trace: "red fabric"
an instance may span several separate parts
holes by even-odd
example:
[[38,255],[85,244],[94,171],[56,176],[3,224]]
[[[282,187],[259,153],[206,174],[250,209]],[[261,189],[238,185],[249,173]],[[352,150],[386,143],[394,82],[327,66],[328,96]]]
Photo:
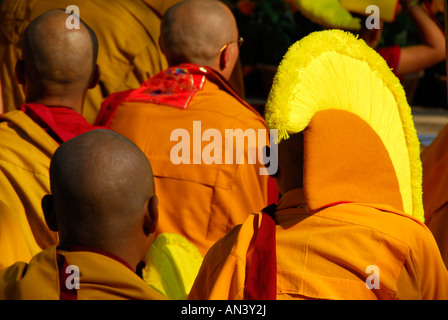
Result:
[[393,46],[392,46],[379,49],[376,51],[380,54],[397,77],[401,79],[401,75],[397,72],[400,60],[401,54],[401,47],[397,45]]
[[57,260],[59,275],[60,300],[77,300],[77,289],[73,288],[74,289],[68,289],[66,283],[66,281],[70,275],[69,273],[66,273],[67,268],[69,265],[66,260],[64,256],[60,254],[57,254]]
[[274,211],[276,206],[271,205],[262,212],[262,220],[256,236],[252,257],[246,279],[244,295],[244,300],[276,300],[277,291],[277,270],[276,247],[276,224],[273,218]]
[[216,84],[223,90],[229,93],[247,107],[256,111],[243,100],[235,91],[228,82],[217,72],[210,68],[193,64],[186,63],[173,67],[169,68],[152,77],[143,83],[139,89],[133,89],[113,94],[106,98],[103,102],[99,113],[95,121],[95,125],[109,126],[117,108],[122,102],[142,102],[153,103],[177,108],[185,110],[189,105],[196,92],[201,90],[207,80]]
[[268,182],[268,202],[269,204],[273,203],[278,204],[279,198],[279,191],[275,178],[269,177]]
[[28,103],[21,106],[18,108],[26,114],[59,143],[62,143],[90,130],[99,129],[105,129],[105,127],[94,126],[87,122],[87,120],[80,114],[66,107],[51,107],[35,103]]

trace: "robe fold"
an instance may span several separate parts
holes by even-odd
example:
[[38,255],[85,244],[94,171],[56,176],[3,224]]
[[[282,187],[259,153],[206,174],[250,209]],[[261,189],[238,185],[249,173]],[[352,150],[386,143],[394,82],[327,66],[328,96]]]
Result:
[[[184,236],[197,247],[203,256],[212,244],[237,224],[242,223],[250,212],[256,212],[267,205],[268,189],[268,176],[259,173],[264,167],[259,158],[249,164],[248,158],[249,152],[257,158],[259,149],[268,144],[269,134],[263,117],[234,92],[228,82],[212,69],[190,64],[183,64],[166,70],[145,81],[139,89],[114,94],[104,101],[96,125],[104,125],[128,138],[139,146],[147,156],[153,168],[156,188],[160,200],[159,207],[159,220],[157,234],[166,233],[176,233]],[[239,129],[242,134],[247,131],[254,133],[259,145],[245,143],[243,147],[238,149],[238,138],[226,138],[226,129],[235,133]],[[236,151],[240,151],[244,158],[238,163]],[[233,153],[233,158],[227,161],[225,156]],[[260,139],[257,135],[264,132],[265,136]]]
[[[19,257],[26,262],[37,253],[46,248],[57,243],[57,234],[49,230],[44,218],[41,206],[41,201],[43,196],[50,193],[49,178],[49,168],[51,157],[60,144],[80,134],[100,127],[93,126],[86,121],[83,116],[67,108],[59,107],[48,107],[38,104],[27,104],[14,111],[3,114],[0,119],[0,179],[0,199],[9,209],[19,227],[26,244],[26,248],[19,248],[24,241],[10,244],[16,246],[15,250],[28,253]],[[10,263],[12,258],[2,252],[0,256],[0,265],[5,266]]]
[[13,300],[120,300],[166,300],[166,298],[153,289],[147,284],[124,262],[116,256],[98,250],[82,248],[71,251],[62,250],[52,246],[33,257],[29,263],[20,262],[0,271],[0,299]]

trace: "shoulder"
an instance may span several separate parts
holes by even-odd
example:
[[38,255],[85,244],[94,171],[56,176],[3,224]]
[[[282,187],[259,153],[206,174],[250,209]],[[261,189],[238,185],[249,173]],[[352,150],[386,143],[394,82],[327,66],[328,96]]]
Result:
[[216,116],[220,116],[222,121],[226,119],[241,123],[242,126],[266,128],[266,124],[264,118],[258,111],[245,101],[220,88],[214,83],[210,81],[206,81],[203,89],[196,94],[191,103],[190,109],[214,114]]

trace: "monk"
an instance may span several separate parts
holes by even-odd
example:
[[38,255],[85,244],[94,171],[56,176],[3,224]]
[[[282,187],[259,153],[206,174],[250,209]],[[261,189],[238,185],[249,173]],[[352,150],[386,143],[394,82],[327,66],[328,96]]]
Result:
[[[23,52],[23,59],[19,60],[16,68],[18,82],[23,86],[25,94],[25,104],[18,106],[18,110],[10,111],[2,115],[0,119],[0,190],[0,199],[12,212],[26,242],[26,248],[19,249],[21,256],[15,256],[18,260],[27,261],[39,251],[57,243],[57,235],[46,226],[40,203],[43,196],[49,192],[48,170],[51,157],[60,144],[82,133],[97,128],[86,121],[82,114],[83,104],[87,91],[98,83],[99,71],[96,61],[97,43],[95,33],[80,20],[80,29],[67,29],[65,23],[69,15],[61,10],[55,10],[44,14],[30,23],[24,33]],[[0,257],[0,267],[12,261],[3,251]],[[0,224],[7,223],[2,220]]]
[[59,233],[59,243],[34,256],[29,263],[18,262],[0,272],[0,299],[45,300],[62,300],[157,299],[165,299],[141,279],[136,273],[137,267],[144,259],[153,240],[158,218],[157,206],[158,200],[155,192],[151,167],[146,157],[132,142],[109,130],[94,130],[74,138],[60,146],[53,156],[50,167],[51,194],[43,196],[42,203],[45,219],[50,229]]
[[[156,187],[163,202],[160,206],[160,218],[157,233],[176,233],[184,236],[197,247],[203,256],[209,247],[235,225],[244,221],[248,213],[267,204],[268,176],[260,173],[264,165],[259,161],[249,161],[249,150],[253,151],[255,146],[246,139],[237,151],[238,137],[224,139],[226,132],[259,135],[260,148],[266,145],[269,138],[266,125],[262,116],[242,99],[229,85],[228,81],[239,55],[239,37],[235,18],[227,6],[216,0],[185,0],[171,7],[162,18],[160,45],[171,67],[144,82],[139,89],[122,92],[112,95],[104,101],[96,124],[105,126],[125,136],[137,144],[147,156],[153,167]],[[237,160],[237,152],[243,159]]]
[[[70,6],[77,6],[79,12],[73,11],[95,31],[99,44],[98,61],[101,71],[100,84],[87,93],[83,115],[91,124],[97,115],[102,100],[111,93],[132,88],[138,88],[143,81],[167,67],[167,62],[160,50],[158,43],[160,28],[160,13],[146,4],[154,2],[157,8],[161,5],[155,0],[120,0],[116,1],[102,0],[97,1],[83,0],[4,0],[0,6],[0,74],[3,90],[4,110],[9,111],[13,110],[24,102],[24,93],[15,81],[14,70],[15,65],[20,56],[20,40],[27,25],[38,16],[52,9],[65,9]],[[74,21],[70,18],[68,24],[76,27]]]
[[445,126],[441,131],[433,142],[429,146],[425,148],[421,155],[423,170],[423,202],[425,210],[425,223],[432,232],[437,242],[446,266],[448,267],[448,203],[448,199],[446,195],[446,183],[448,182],[447,158],[446,146],[448,135],[448,126]]
[[[338,30],[315,32],[291,47],[280,65],[267,104],[266,117],[269,127],[279,131],[277,184],[282,195],[278,205],[268,206],[259,213],[250,215],[244,223],[235,227],[208,251],[191,291],[189,299],[329,299],[333,300],[376,299],[448,299],[448,273],[432,235],[423,222],[421,200],[421,168],[418,140],[404,91],[384,60],[371,48],[351,34]],[[396,149],[405,150],[395,155]]]

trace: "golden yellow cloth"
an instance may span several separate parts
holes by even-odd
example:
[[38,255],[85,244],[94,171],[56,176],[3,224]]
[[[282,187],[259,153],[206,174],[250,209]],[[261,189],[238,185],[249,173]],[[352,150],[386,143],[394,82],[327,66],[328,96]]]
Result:
[[0,202],[0,270],[9,266],[18,261],[29,261],[32,257],[25,238],[21,229],[15,218],[14,214],[6,204],[1,201]]
[[95,32],[99,42],[98,63],[101,73],[100,83],[96,88],[89,90],[86,99],[83,114],[89,122],[93,122],[99,110],[101,102],[105,96],[115,92],[137,87],[147,78],[167,67],[167,63],[158,46],[158,40],[160,32],[160,16],[141,0],[100,0],[96,1],[86,0],[4,0],[0,5],[0,72],[4,110],[8,111],[13,110],[23,103],[24,97],[21,87],[17,84],[15,76],[15,65],[20,55],[19,44],[20,38],[29,22],[46,11],[57,8],[64,9],[70,5],[79,6],[80,16]]
[[[285,194],[281,199],[275,215],[276,222],[277,260],[277,299],[435,299],[448,299],[448,273],[440,258],[437,246],[430,232],[423,223],[386,205],[382,205],[348,204],[332,206],[316,212],[307,212],[302,189],[295,189]],[[259,225],[258,214],[249,216],[245,223],[236,227],[228,234],[214,245],[206,256],[190,293],[189,299],[242,299],[247,268],[246,261],[250,259],[251,240]],[[366,284],[371,273],[366,269],[372,265],[377,266],[379,271],[379,289],[369,289]]]
[[446,266],[448,267],[448,197],[447,193],[448,183],[448,152],[447,148],[448,134],[448,124],[442,130],[435,139],[421,154],[423,169],[423,201],[425,212],[425,222],[434,235],[439,247]]
[[[259,174],[263,165],[258,161],[254,164],[249,164],[246,157],[244,164],[228,164],[225,160],[225,151],[223,151],[223,164],[185,164],[174,165],[170,157],[172,148],[180,142],[171,141],[171,133],[178,128],[188,131],[191,148],[194,144],[198,145],[197,138],[202,139],[202,133],[209,129],[217,129],[223,137],[222,147],[225,148],[225,130],[256,130],[267,130],[263,117],[243,101],[219,88],[217,84],[207,80],[202,90],[197,92],[186,110],[144,102],[125,102],[118,107],[112,120],[110,128],[135,142],[147,156],[151,163],[154,173],[156,189],[160,200],[159,207],[159,220],[157,234],[166,233],[176,233],[184,236],[195,245],[203,256],[211,245],[237,224],[242,223],[250,212],[256,212],[267,205],[267,194],[268,176]],[[194,131],[193,121],[200,122],[199,136]],[[199,142],[203,148],[211,142]],[[247,142],[244,148],[244,155],[248,154]]]
[[160,16],[164,16],[162,15],[172,6],[184,0],[143,0],[146,4],[150,6],[155,10],[157,11]]
[[0,299],[15,300],[59,300],[61,291],[59,279],[60,272],[74,274],[69,270],[58,270],[57,254],[62,254],[69,265],[75,265],[79,270],[79,289],[75,289],[79,300],[116,300],[121,299],[144,300],[165,300],[166,298],[147,285],[136,273],[119,261],[105,255],[93,252],[81,251],[71,252],[60,250],[53,246],[33,257],[29,263],[19,262],[6,269],[0,270]]
[[[57,148],[59,144],[28,116],[24,112],[16,110],[3,115],[0,122],[0,168],[0,198],[10,209],[23,234],[30,252],[32,256],[47,247],[56,243],[57,237],[55,233],[50,231],[46,224],[41,207],[41,200],[44,195],[50,193],[49,180],[49,168],[51,157]],[[3,252],[0,256],[0,260],[7,259]]]

